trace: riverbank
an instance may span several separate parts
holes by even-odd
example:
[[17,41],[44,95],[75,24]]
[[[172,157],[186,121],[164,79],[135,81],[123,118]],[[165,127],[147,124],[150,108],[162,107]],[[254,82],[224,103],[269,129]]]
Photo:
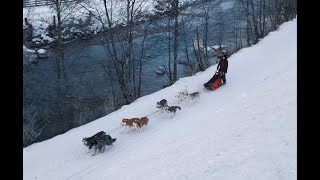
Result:
[[[108,33],[105,22],[101,20],[107,18],[104,16],[105,12],[104,6],[102,1],[94,0],[89,2],[83,1],[79,2],[63,3],[61,5],[62,10],[61,11],[62,20],[61,29],[63,43],[70,43],[75,41],[91,39],[104,34]],[[23,33],[24,45],[30,49],[43,48],[45,49],[50,47],[54,43],[55,35],[55,29],[57,26],[57,19],[53,4],[46,6],[40,6],[23,8]],[[136,0],[135,5],[139,11],[140,15],[135,18],[134,23],[136,25],[148,21],[152,21],[161,18],[161,16],[155,14],[154,4],[155,4],[154,0]],[[112,27],[116,29],[121,28],[125,28],[126,23],[123,16],[126,6],[125,2],[119,1],[114,2],[112,1],[107,1],[107,6],[110,12],[113,23]],[[200,3],[195,0],[181,0],[181,9],[185,9],[193,4]]]

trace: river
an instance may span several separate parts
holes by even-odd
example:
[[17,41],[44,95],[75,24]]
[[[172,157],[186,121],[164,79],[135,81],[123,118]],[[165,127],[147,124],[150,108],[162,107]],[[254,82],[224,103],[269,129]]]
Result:
[[[106,73],[101,65],[107,58],[106,50],[99,40],[105,37],[101,36],[88,40],[78,40],[64,45],[63,49],[64,53],[64,58],[68,80],[73,97],[79,101],[87,103],[87,111],[91,113],[87,121],[74,126],[75,127],[84,124],[108,114],[114,110],[108,106],[108,99],[111,99],[111,92],[110,81]],[[41,118],[46,120],[42,120],[43,123],[49,122],[43,129],[36,141],[41,141],[65,132],[71,128],[66,126],[66,120],[54,119],[54,112],[50,111],[57,97],[57,77],[54,56],[49,52],[49,57],[40,61],[36,64],[25,64],[23,68],[24,70],[24,92],[26,99],[37,107],[42,108],[38,113],[42,114]],[[141,27],[149,27],[151,33],[147,37],[145,43],[146,50],[143,60],[141,96],[147,95],[162,89],[167,83],[167,75],[159,75],[155,73],[156,68],[168,64],[168,53],[166,39],[167,32],[163,25],[166,21],[164,18],[153,22],[145,22],[138,25]],[[210,20],[209,21],[208,45],[211,46],[220,44],[227,45],[227,47],[233,46],[234,36],[232,30],[234,27],[234,17],[237,13],[230,13],[233,9],[237,9],[234,4],[228,9],[218,8],[214,8],[209,11]],[[185,48],[186,43],[191,57],[195,61],[193,55],[193,42],[196,38],[196,32],[197,28],[202,36],[204,20],[202,13],[203,10],[201,4],[185,9],[184,14],[179,17],[181,23],[183,18],[186,26],[180,26],[179,44],[178,53],[178,61],[186,61]],[[134,38],[135,57],[139,57],[140,50],[140,46],[143,36]],[[190,75],[185,73],[185,66],[178,64],[178,79]],[[212,57],[209,62],[211,66],[217,62],[216,57]],[[217,7],[212,3],[212,7]],[[235,2],[231,0],[226,2]],[[242,33],[243,39],[246,39]]]

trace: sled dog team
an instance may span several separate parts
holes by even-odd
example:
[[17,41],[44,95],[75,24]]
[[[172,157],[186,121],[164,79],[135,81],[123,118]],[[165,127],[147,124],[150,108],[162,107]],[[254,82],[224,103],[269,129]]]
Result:
[[[113,138],[105,132],[101,131],[90,137],[84,137],[82,141],[83,142],[85,146],[87,146],[89,150],[94,149],[94,152],[92,156],[96,155],[98,152],[103,153],[105,149],[105,146],[112,146],[113,144],[116,140],[116,138]],[[126,118],[122,119],[121,126],[125,126],[130,128],[133,127],[140,129],[140,133],[142,128],[143,127],[147,125],[149,121],[148,117],[143,117],[141,118],[132,118],[130,119]],[[181,106],[169,106],[166,99],[162,99],[161,101],[157,102],[156,106],[159,110],[168,112],[169,113],[176,113],[177,110],[181,110]],[[181,101],[184,100],[198,100],[199,98],[200,93],[199,92],[195,92],[190,94],[185,90],[180,92],[175,96]]]
[[[107,133],[103,131],[101,131],[90,137],[86,137],[82,140],[85,146],[86,146],[90,149],[94,148],[94,155],[98,152],[104,152],[106,145],[111,147],[116,140],[116,138],[112,138],[111,136],[106,134]],[[218,63],[217,70],[213,77],[206,83],[204,85],[205,88],[212,90],[216,89],[222,85],[226,84],[226,76],[225,78],[227,72],[228,66],[227,54],[225,53],[221,58]],[[147,125],[149,120],[146,116],[141,118],[137,118],[125,119],[122,120],[121,126],[134,127],[139,128],[141,133],[141,128]],[[181,110],[181,106],[169,106],[166,99],[162,99],[161,101],[157,102],[156,107],[163,112],[164,111],[171,113],[176,113],[177,110]],[[179,92],[176,96],[180,101],[184,100],[197,101],[200,97],[200,93],[196,92],[189,94],[187,90]]]

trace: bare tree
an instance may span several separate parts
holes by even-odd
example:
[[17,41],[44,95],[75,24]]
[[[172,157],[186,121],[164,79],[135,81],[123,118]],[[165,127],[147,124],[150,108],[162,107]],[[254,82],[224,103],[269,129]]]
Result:
[[203,62],[206,69],[208,65],[209,67],[209,62],[208,45],[208,38],[209,26],[209,22],[211,17],[210,16],[210,12],[214,10],[216,7],[217,6],[221,4],[220,0],[211,5],[211,2],[206,0],[201,0],[202,7],[203,19],[204,22],[203,27],[203,49],[204,53],[203,58]]
[[33,143],[41,134],[43,129],[48,123],[47,119],[43,118],[42,119],[39,115],[39,112],[41,112],[41,110],[40,108],[32,104],[31,105],[27,105],[26,102],[23,107],[23,146],[25,147]]
[[72,93],[70,89],[70,84],[65,63],[65,57],[63,47],[63,31],[64,27],[69,26],[67,21],[70,16],[76,11],[76,6],[77,8],[80,2],[68,3],[64,3],[60,0],[52,0],[53,4],[52,8],[53,8],[56,14],[54,17],[53,26],[54,38],[54,42],[52,46],[53,54],[55,59],[55,63],[56,67],[55,68],[57,76],[57,105],[56,112],[57,118],[65,122],[65,130],[69,130],[75,126],[75,108],[72,102],[74,98]]
[[167,25],[168,29],[167,33],[168,47],[168,71],[169,85],[171,85],[175,82],[174,81],[172,77],[172,73],[173,75],[171,68],[171,63],[172,65],[171,60],[171,20],[172,19],[168,18],[168,27]]
[[[178,52],[179,24],[179,19],[178,19],[180,12],[180,4],[179,0],[157,0],[156,3],[155,8],[159,14],[167,15],[169,19],[168,18],[169,24],[169,34],[168,38],[169,38],[168,44],[169,52],[169,83],[172,84],[176,81],[177,81],[177,58]],[[171,18],[173,19],[173,23],[174,23],[172,30],[173,30],[173,75],[171,79],[171,65],[170,61],[171,57],[171,34],[170,36],[171,30]]]
[[191,63],[188,47],[187,38],[188,36],[187,31],[186,29],[188,28],[186,24],[186,22],[183,17],[182,20],[182,36],[184,44],[184,48],[186,59],[186,61],[182,63],[184,64],[182,65],[185,65],[187,69],[186,72],[187,75],[194,75],[196,72],[192,62]]
[[193,45],[194,54],[197,62],[197,66],[196,66],[198,71],[204,71],[206,69],[206,65],[204,64],[203,59],[204,51],[203,53],[204,47],[202,41],[200,38],[199,33],[198,26],[196,29],[196,39],[194,44]]
[[[135,23],[138,19],[136,18],[140,16],[142,7],[145,5],[145,2],[137,4],[135,0],[126,0],[126,12],[124,17],[125,21],[125,28],[117,27],[117,23],[111,19],[113,13],[107,4],[108,4],[106,0],[103,0],[105,13],[107,33],[106,36],[106,41],[103,45],[107,51],[108,57],[111,61],[111,64],[108,65],[106,69],[105,69],[112,81],[116,82],[120,89],[122,96],[126,101],[126,105],[131,102],[140,96],[142,69],[142,61],[144,54],[144,47],[145,39],[147,34],[146,29],[140,29],[136,27]],[[142,43],[140,47],[140,53],[134,53],[138,50],[134,50],[134,37],[141,35],[143,38]],[[139,65],[141,71],[137,72],[136,70]],[[115,79],[113,74],[115,74]]]
[[225,27],[224,14],[221,8],[222,7],[219,7],[218,18],[218,20],[216,24],[218,27],[218,43],[220,48],[223,46],[221,45],[225,42],[223,42],[225,34]]
[[[33,143],[36,138],[42,135],[43,128],[47,125],[49,121],[59,121],[64,123],[64,130],[68,130],[74,127],[74,108],[70,99],[72,96],[70,89],[70,85],[68,79],[66,68],[64,60],[63,43],[63,35],[62,33],[65,26],[69,25],[67,21],[69,17],[71,17],[77,6],[77,2],[68,4],[64,3],[60,0],[49,0],[53,2],[51,8],[54,10],[55,14],[53,21],[51,21],[44,19],[40,20],[50,24],[49,29],[51,28],[53,41],[51,45],[53,54],[55,61],[55,66],[53,70],[57,75],[51,79],[55,79],[55,85],[54,89],[56,96],[52,96],[57,99],[44,99],[42,103],[37,102],[40,98],[35,100],[30,97],[26,98],[28,101],[24,102],[24,136],[26,140],[23,142],[29,144]],[[48,115],[50,111],[50,117]],[[41,93],[38,95],[41,96]]]
[[[146,2],[138,4],[137,5],[136,0],[127,0],[126,9],[126,35],[127,49],[125,53],[125,57],[128,62],[128,75],[130,79],[132,79],[131,83],[132,81],[131,87],[133,87],[133,91],[130,96],[134,99],[129,100],[132,101],[137,98],[140,97],[141,86],[142,66],[142,61],[144,54],[144,45],[147,34],[147,28],[141,29],[143,30],[138,29],[135,29],[135,22],[142,12],[141,9],[145,4]],[[136,30],[137,30],[141,31],[143,38],[141,45],[140,53],[140,57],[135,57],[134,48],[133,50],[134,43],[133,41]],[[137,65],[136,66],[135,62],[137,58],[139,63],[138,65],[140,69],[139,73],[138,74],[138,81],[137,83],[136,73],[137,73],[135,69],[136,69]]]
[[264,37],[266,34],[265,35],[266,31],[266,0],[261,0],[259,4],[259,25],[261,36],[262,37]]
[[175,0],[173,5],[173,9],[174,25],[174,34],[173,32],[174,38],[174,50],[173,54],[174,59],[174,63],[173,80],[174,82],[177,81],[177,62],[178,46],[178,39],[179,33],[178,29],[179,29],[178,25],[179,7],[179,0]]
[[261,36],[260,35],[259,31],[258,30],[258,24],[256,16],[255,5],[253,2],[253,0],[250,0],[250,5],[252,13],[251,12],[252,16],[251,14],[252,19],[253,29],[254,38],[253,36],[253,43],[256,44]]
[[243,5],[243,9],[245,10],[246,14],[246,34],[247,46],[250,46],[251,44],[252,34],[251,27],[252,27],[250,19],[250,13],[249,4],[249,0],[240,0],[242,5]]
[[289,20],[296,16],[296,0],[261,0],[257,1],[249,0],[240,0],[241,3],[246,12],[246,16],[247,22],[246,24],[247,28],[247,43],[249,47],[252,42],[254,44],[258,42],[259,39],[263,37],[269,32],[273,30],[277,29],[280,24]]

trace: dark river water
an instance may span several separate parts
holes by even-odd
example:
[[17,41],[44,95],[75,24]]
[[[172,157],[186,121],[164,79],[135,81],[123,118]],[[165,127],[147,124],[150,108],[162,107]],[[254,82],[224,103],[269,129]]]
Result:
[[[111,97],[111,90],[110,83],[106,73],[101,66],[101,62],[105,61],[107,56],[106,49],[99,43],[99,38],[103,38],[103,36],[88,40],[81,40],[72,42],[63,46],[65,58],[64,58],[68,80],[70,84],[71,91],[74,97],[81,101],[85,101],[92,104],[93,113],[91,117],[91,121],[107,114],[112,111],[105,110],[105,100]],[[148,26],[154,32],[148,35],[145,42],[146,51],[143,61],[141,96],[147,95],[162,89],[167,82],[167,75],[157,75],[155,72],[156,68],[168,64],[168,49],[165,36],[166,38],[167,33],[165,28],[159,28],[166,20],[162,19],[151,23],[147,22],[140,24],[140,26]],[[27,101],[35,104],[39,107],[44,107],[51,108],[52,103],[57,97],[57,80],[55,60],[49,50],[49,58],[40,60],[38,64],[24,64],[24,83],[25,87],[24,91]],[[228,46],[232,46],[233,38],[232,29],[234,25],[233,19],[236,13],[231,13],[232,9],[222,11],[223,17],[221,15],[221,9],[213,7],[210,13],[211,18],[209,21],[208,45],[211,46],[221,44]],[[189,49],[190,57],[194,60],[192,44],[196,37],[196,28],[198,28],[203,37],[203,16],[200,15],[202,10],[200,5],[193,7],[180,17],[180,21],[183,19],[186,23],[184,27],[180,26],[180,30],[178,56],[178,60],[182,61],[186,60],[185,49],[185,43]],[[49,124],[44,128],[40,137],[38,137],[38,141],[50,138],[58,134],[61,134],[69,129],[64,127],[66,122],[58,119],[51,120]],[[135,56],[139,55],[142,37],[138,37],[134,39],[135,45]],[[184,73],[185,69],[184,65],[178,64],[178,78],[184,77],[189,75]],[[210,59],[210,65],[216,64],[217,60],[215,56]],[[220,31],[223,30],[223,35]]]

